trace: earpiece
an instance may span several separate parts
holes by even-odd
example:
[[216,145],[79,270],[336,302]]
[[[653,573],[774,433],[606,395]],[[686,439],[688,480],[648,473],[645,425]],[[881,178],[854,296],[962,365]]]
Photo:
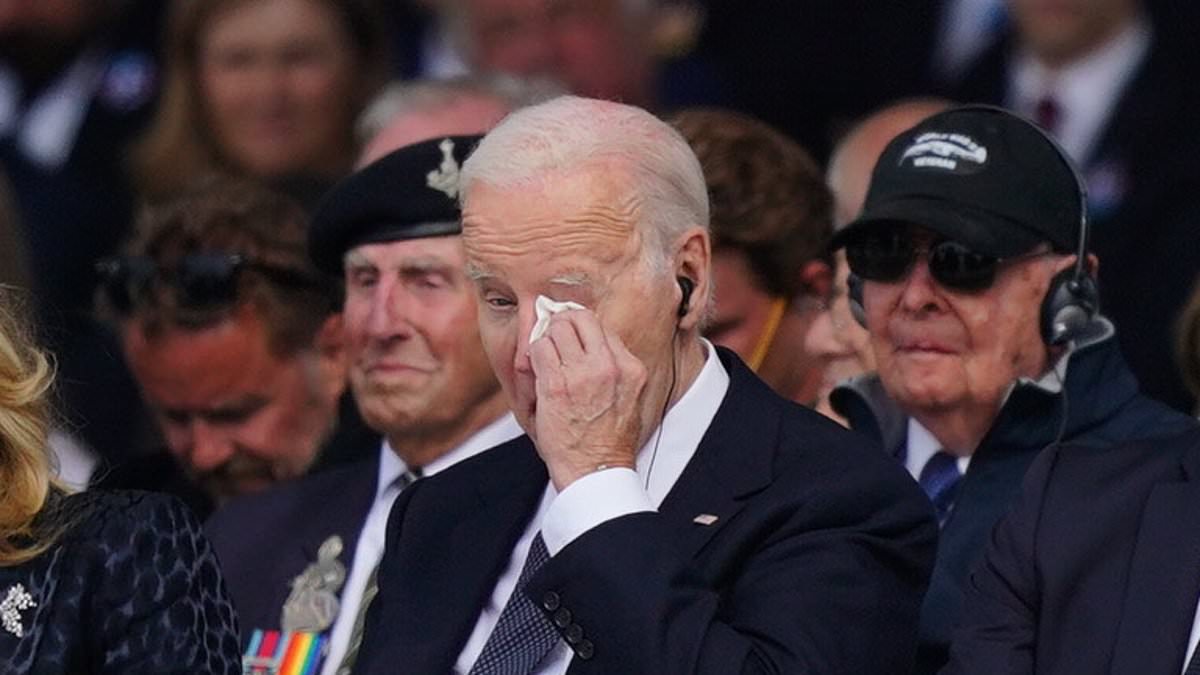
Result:
[[861,278],[851,272],[847,277],[847,294],[849,307],[851,314],[857,323],[865,329],[867,326],[866,314],[863,302],[863,283]]
[[677,311],[677,317],[682,318],[686,315],[690,307],[690,300],[695,288],[694,282],[689,278],[682,276],[678,276],[677,281],[681,289],[682,295],[681,301]]
[[1075,265],[1058,273],[1051,282],[1041,308],[1041,331],[1044,342],[1050,346],[1063,345],[1081,336],[1099,311],[1099,292],[1095,281],[1087,272],[1080,273]]

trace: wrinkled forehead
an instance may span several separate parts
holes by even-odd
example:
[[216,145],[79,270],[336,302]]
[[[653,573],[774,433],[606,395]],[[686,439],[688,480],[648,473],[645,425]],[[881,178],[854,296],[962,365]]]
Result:
[[625,174],[593,168],[571,172],[545,175],[510,186],[497,186],[477,180],[466,187],[463,197],[463,242],[469,269],[485,273],[491,266],[507,264],[517,260],[551,270],[563,259],[590,260],[600,264],[612,263],[638,253],[642,244],[642,229],[639,224],[644,212],[644,199]]

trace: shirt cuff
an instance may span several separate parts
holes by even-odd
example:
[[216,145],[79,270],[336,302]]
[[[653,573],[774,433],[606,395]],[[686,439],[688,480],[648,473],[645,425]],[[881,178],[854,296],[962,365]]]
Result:
[[582,534],[605,522],[629,514],[656,510],[645,490],[638,475],[634,470],[626,468],[613,468],[595,472],[576,480],[554,498],[544,517],[541,530],[544,541],[551,556],[555,555]]

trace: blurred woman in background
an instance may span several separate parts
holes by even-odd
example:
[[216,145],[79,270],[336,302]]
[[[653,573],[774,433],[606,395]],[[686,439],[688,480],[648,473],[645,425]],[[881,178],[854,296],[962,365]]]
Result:
[[204,673],[230,675],[241,673],[236,622],[215,557],[194,516],[180,502],[144,493],[90,492],[70,494],[56,482],[46,444],[51,413],[47,395],[52,383],[52,368],[46,356],[33,346],[14,312],[8,289],[0,292],[0,671],[8,675],[78,673]]
[[155,200],[175,194],[198,177],[218,172],[259,179],[309,200],[350,170],[355,152],[353,126],[358,114],[387,75],[386,40],[370,0],[178,0],[171,15],[164,93],[153,125],[135,152],[135,173],[144,197]]

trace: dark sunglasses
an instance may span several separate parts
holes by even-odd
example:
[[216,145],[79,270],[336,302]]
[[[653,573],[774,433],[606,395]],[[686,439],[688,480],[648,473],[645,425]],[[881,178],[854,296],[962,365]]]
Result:
[[188,309],[214,309],[234,304],[237,299],[240,273],[252,270],[281,285],[299,289],[325,290],[322,283],[317,279],[300,271],[250,260],[238,254],[219,252],[199,252],[184,255],[171,267],[162,267],[147,256],[117,256],[101,260],[96,265],[101,290],[112,309],[126,315],[158,285],[168,285],[175,291],[177,304]]
[[979,253],[960,243],[946,238],[936,238],[926,246],[919,245],[910,229],[885,227],[867,230],[848,240],[845,249],[848,266],[853,273],[863,280],[887,283],[899,281],[907,277],[919,255],[924,252],[927,258],[930,274],[941,286],[958,291],[977,292],[987,289],[994,283],[998,270],[1002,265],[1043,253],[1039,251],[1010,258],[1001,258]]

